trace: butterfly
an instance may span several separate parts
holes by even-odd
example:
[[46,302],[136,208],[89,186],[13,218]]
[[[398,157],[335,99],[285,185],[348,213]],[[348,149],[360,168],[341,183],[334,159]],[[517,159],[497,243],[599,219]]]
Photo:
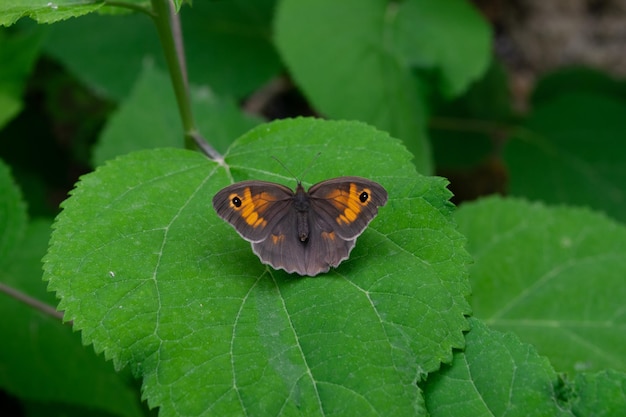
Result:
[[236,183],[219,191],[213,198],[213,206],[218,215],[233,226],[244,239],[251,242],[253,251],[264,264],[268,264],[275,269],[282,269],[289,273],[312,276],[327,272],[347,258],[355,245],[356,239],[365,229],[378,212],[378,208],[386,204],[388,196],[386,191],[379,183],[360,177],[345,176],[331,179],[317,183],[306,191],[299,180],[295,191],[281,184],[253,180]]

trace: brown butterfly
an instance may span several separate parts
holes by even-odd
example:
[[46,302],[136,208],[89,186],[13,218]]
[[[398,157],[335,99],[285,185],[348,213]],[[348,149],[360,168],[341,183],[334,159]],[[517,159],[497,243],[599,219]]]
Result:
[[380,184],[361,177],[340,177],[316,183],[306,192],[299,181],[295,193],[288,187],[275,183],[251,180],[237,183],[220,190],[213,198],[213,206],[219,216],[231,224],[244,239],[250,241],[254,252],[262,262],[276,269],[283,269],[289,273],[312,276],[329,271],[330,267],[336,267],[344,260],[348,258],[357,238],[377,214],[379,208],[387,203],[387,192]]

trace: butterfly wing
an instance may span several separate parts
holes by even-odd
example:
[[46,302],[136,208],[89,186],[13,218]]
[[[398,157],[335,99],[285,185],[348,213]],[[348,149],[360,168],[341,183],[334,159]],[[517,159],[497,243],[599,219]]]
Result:
[[296,231],[297,215],[295,210],[290,210],[285,218],[277,223],[267,239],[252,244],[253,250],[263,262],[270,265],[275,269],[283,269],[289,273],[312,276],[329,271],[330,267],[335,267],[348,257],[351,250],[355,244],[355,240],[345,240],[338,237],[332,230],[332,225],[327,223],[324,219],[312,212],[308,213],[310,230],[308,241],[301,242]]
[[274,183],[261,181],[243,181],[226,187],[218,192],[213,199],[213,206],[219,216],[231,224],[243,238],[254,243],[267,239],[272,231],[291,211],[292,198],[294,194],[292,190],[282,185]]
[[364,230],[370,222],[378,213],[378,207],[386,205],[388,196],[386,190],[379,184],[370,180],[359,177],[339,177],[315,184],[309,190],[311,210],[317,218],[311,220],[313,224],[318,223],[334,232],[337,237],[346,240],[355,240]]
[[283,269],[290,273],[313,276],[337,266],[349,256],[357,238],[376,215],[379,207],[387,202],[387,193],[383,187],[372,181],[358,177],[342,177],[321,182],[311,187],[308,193],[309,209],[306,214],[309,231],[308,239],[304,242],[300,240],[298,233],[298,224],[302,220],[294,206],[294,191],[279,184],[257,181],[244,181],[225,188],[216,194],[212,201],[217,214],[231,224],[244,239],[252,242],[253,250],[262,261],[276,269]]

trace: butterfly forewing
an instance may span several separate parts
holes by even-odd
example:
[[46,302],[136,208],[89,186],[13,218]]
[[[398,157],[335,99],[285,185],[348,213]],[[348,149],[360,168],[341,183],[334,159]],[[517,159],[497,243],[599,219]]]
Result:
[[380,206],[385,206],[387,199],[387,191],[379,184],[361,177],[342,177],[321,182],[312,186],[309,191],[311,207],[311,211],[317,216],[323,219],[325,223],[332,225],[332,230],[343,239],[354,239],[363,232],[369,223],[376,215]]
[[231,224],[244,239],[254,242],[265,240],[278,223],[290,213],[293,191],[285,186],[269,182],[255,181],[243,181],[227,187],[219,191],[213,198],[213,205],[218,215]]

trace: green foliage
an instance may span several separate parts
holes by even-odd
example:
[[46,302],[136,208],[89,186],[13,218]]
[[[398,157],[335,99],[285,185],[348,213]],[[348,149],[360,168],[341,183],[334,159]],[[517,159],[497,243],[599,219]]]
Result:
[[[276,41],[290,71],[316,108],[330,117],[363,120],[406,140],[407,146],[415,154],[417,169],[428,174],[431,170],[430,149],[425,130],[427,114],[428,77],[415,77],[414,71],[429,71],[438,73],[441,92],[452,96],[466,89],[469,83],[478,77],[487,66],[490,43],[485,23],[467,3],[460,1],[421,1],[389,2],[380,0],[365,2],[357,0],[337,2],[330,0],[285,0],[280,3],[276,20]],[[442,32],[447,36],[430,36],[443,21],[448,29]],[[464,42],[465,48],[457,48],[460,41]]]
[[474,314],[495,329],[514,331],[525,341],[533,343],[541,354],[547,356],[559,371],[599,370],[609,368],[626,371],[626,334],[623,330],[626,322],[622,307],[626,292],[624,281],[626,274],[626,228],[604,216],[581,209],[559,207],[551,208],[512,199],[491,198],[477,203],[465,205],[456,213],[460,231],[468,238],[468,250],[473,254],[475,262],[470,270],[473,292],[472,303]]
[[626,375],[612,370],[608,370],[595,373],[578,374],[573,382],[573,388],[569,399],[571,402],[573,412],[577,415],[594,415],[602,417],[616,416],[623,412],[626,407],[626,397],[624,388],[626,385]]
[[568,92],[540,102],[521,130],[515,133],[506,150],[505,157],[511,173],[510,189],[512,194],[541,200],[552,203],[566,203],[590,206],[602,210],[622,221],[626,221],[626,189],[622,186],[626,181],[623,156],[626,152],[626,144],[615,139],[626,136],[624,121],[626,114],[626,104],[623,99],[617,99],[608,95],[586,92]]
[[[182,147],[183,128],[177,113],[171,110],[176,107],[176,101],[167,74],[150,65],[146,65],[136,82],[135,86],[116,113],[112,115],[106,127],[101,134],[99,142],[94,149],[94,165],[99,165],[112,158],[136,150],[161,147]],[[201,131],[211,139],[211,143],[220,151],[225,151],[233,138],[237,137],[253,126],[260,123],[261,119],[243,114],[230,99],[216,95],[206,88],[192,86],[192,104],[196,115],[199,119],[198,125]]]
[[452,365],[445,365],[429,379],[425,387],[425,394],[428,409],[432,417],[455,416],[470,416],[475,417],[501,415],[526,417],[535,416],[570,416],[574,415],[559,403],[558,389],[560,385],[559,378],[546,358],[540,356],[531,345],[523,343],[513,334],[503,334],[490,329],[482,322],[476,319],[471,319],[472,327],[466,338],[466,346],[464,351],[455,353]]
[[9,169],[4,162],[0,159],[0,193],[3,197],[0,201],[0,267],[4,267],[15,251],[15,247],[21,238],[27,223],[26,209],[22,200],[20,190],[16,185],[10,173]]
[[[0,315],[0,389],[19,404],[23,415],[189,416],[255,415],[614,416],[626,408],[624,219],[626,166],[620,144],[626,107],[626,84],[597,71],[572,69],[547,75],[536,86],[528,115],[514,111],[506,68],[491,57],[491,34],[487,22],[467,0],[346,1],[270,0],[175,1],[184,37],[187,71],[176,74],[178,60],[164,0],[94,1],[0,1],[0,42]],[[242,238],[211,209],[211,197],[224,186],[245,179],[267,180],[295,187],[296,175],[307,185],[336,176],[357,174],[382,183],[390,199],[358,240],[351,257],[329,273],[313,278],[292,276],[263,265]],[[422,175],[441,169],[465,169],[500,162],[508,191],[519,198],[491,198],[453,208],[446,179]],[[298,118],[263,124],[260,116],[243,113],[254,102],[283,97],[286,78],[294,82],[312,113],[351,122]],[[53,213],[80,172],[84,173],[64,203],[51,231],[52,218],[28,218],[27,213]],[[213,147],[203,155],[194,147],[204,139]],[[263,107],[271,115],[289,99]]]
[[[181,10],[181,24],[184,31],[186,56],[190,79],[197,84],[208,85],[218,94],[242,97],[252,92],[280,71],[280,61],[274,50],[269,37],[274,0],[237,1],[195,1],[192,7],[186,7]],[[155,61],[161,70],[166,70],[157,35],[151,22],[143,15],[99,16],[95,14],[62,22],[53,26],[45,46],[46,51],[54,56],[82,80],[102,94],[115,99],[125,98],[141,72],[147,57]],[[120,71],[121,62],[125,69]]]
[[0,66],[0,129],[11,119],[21,111],[22,105],[21,97],[23,93],[26,80],[32,69],[34,62],[38,55],[40,47],[43,31],[37,28],[18,34],[8,34],[0,31],[0,62],[2,62],[2,66]]
[[[64,403],[103,410],[118,416],[142,416],[139,400],[128,371],[117,375],[111,366],[81,346],[80,336],[58,320],[42,313],[16,300],[5,298],[0,304],[0,313],[5,319],[0,322],[0,331],[3,341],[0,345],[0,361],[2,368],[0,375],[0,387],[10,393],[24,399],[31,407],[52,402]],[[0,254],[0,285],[5,285],[40,302],[55,306],[55,297],[42,285],[40,260],[47,250],[51,221],[36,219],[26,225],[25,208],[14,185],[5,184],[10,179],[4,167],[0,175],[2,203],[6,205],[0,209],[0,219],[7,222],[0,225],[3,247]],[[13,203],[14,207],[7,207],[6,203]]]

